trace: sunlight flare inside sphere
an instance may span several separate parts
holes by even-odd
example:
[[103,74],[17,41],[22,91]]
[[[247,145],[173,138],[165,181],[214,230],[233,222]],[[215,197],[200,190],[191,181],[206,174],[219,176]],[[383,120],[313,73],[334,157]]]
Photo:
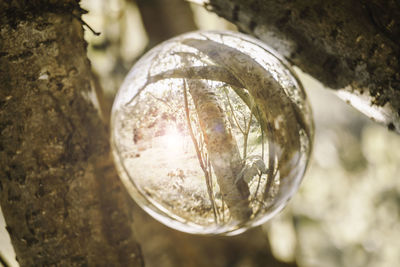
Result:
[[184,137],[178,132],[176,128],[172,127],[168,127],[166,131],[166,133],[162,138],[162,142],[165,147],[166,147],[167,151],[170,155],[171,156],[175,156],[184,153],[183,148],[183,139]]

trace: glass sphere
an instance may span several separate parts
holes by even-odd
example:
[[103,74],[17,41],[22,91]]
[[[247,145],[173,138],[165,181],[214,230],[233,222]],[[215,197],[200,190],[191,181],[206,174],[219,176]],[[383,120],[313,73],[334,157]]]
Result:
[[225,32],[192,32],[171,39],[150,50],[136,63],[127,76],[116,97],[112,111],[112,146],[115,162],[120,176],[132,197],[147,213],[166,225],[181,231],[198,234],[222,234],[231,235],[240,233],[247,229],[264,223],[284,207],[289,199],[297,190],[304,174],[311,151],[313,136],[313,123],[311,111],[303,88],[291,69],[271,48],[254,38],[239,33]]

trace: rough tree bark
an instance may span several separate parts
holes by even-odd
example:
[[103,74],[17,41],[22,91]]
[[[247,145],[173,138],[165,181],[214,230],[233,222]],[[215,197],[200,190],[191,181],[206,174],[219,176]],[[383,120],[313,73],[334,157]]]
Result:
[[0,1],[0,177],[0,202],[17,258],[21,266],[45,266],[49,265],[74,266],[100,266],[112,264],[122,266],[142,266],[143,262],[139,246],[133,234],[130,208],[131,202],[116,174],[109,155],[108,135],[98,111],[89,62],[86,56],[86,45],[84,41],[80,7],[78,1]]
[[252,34],[271,46],[295,65],[316,78],[330,88],[338,90],[338,95],[372,119],[386,125],[390,129],[400,134],[400,2],[396,0],[383,1],[375,0],[346,0],[341,1],[297,0],[286,1],[266,0],[193,0],[193,2],[201,3],[210,10],[236,24],[240,30]]

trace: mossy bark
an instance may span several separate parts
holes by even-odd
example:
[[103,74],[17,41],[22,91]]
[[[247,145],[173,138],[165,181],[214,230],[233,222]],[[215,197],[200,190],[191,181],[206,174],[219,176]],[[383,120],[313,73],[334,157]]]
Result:
[[143,266],[143,260],[132,230],[132,218],[130,208],[130,199],[117,176],[109,156],[108,134],[99,114],[89,62],[86,56],[86,48],[80,16],[82,12],[77,1],[0,1],[0,202],[17,259],[21,266],[45,266],[49,265],[64,266],[102,266],[106,265],[125,266]]

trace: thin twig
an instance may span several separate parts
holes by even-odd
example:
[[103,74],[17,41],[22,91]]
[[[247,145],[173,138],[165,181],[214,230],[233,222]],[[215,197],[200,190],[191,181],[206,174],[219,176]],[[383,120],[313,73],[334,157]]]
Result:
[[[267,127],[269,135],[270,135],[268,139],[268,149],[269,153],[268,160],[268,170],[266,180],[267,178],[262,198],[263,201],[265,201],[269,193],[272,183],[275,178],[276,172],[274,171],[275,169],[275,148],[273,143],[274,137],[274,133],[272,128],[270,124],[268,123],[267,122]],[[261,131],[262,153],[262,160],[264,160],[264,127],[263,123],[260,123]],[[261,119],[261,114],[259,109],[257,109],[259,119],[260,117]],[[261,210],[261,206],[255,214],[257,215]],[[261,178],[260,176],[259,182],[261,182]]]
[[79,16],[73,14],[74,17],[78,19],[81,23],[89,29],[94,35],[98,36],[102,33],[101,32],[97,32],[88,24]]
[[[211,185],[210,183],[210,188],[212,199],[213,206],[216,206],[215,198],[213,193],[212,184],[212,178],[211,161],[209,156],[207,159],[208,170],[209,176],[210,180],[209,178]],[[215,209],[217,217],[217,219],[221,220],[220,219],[219,209]]]
[[174,110],[170,104],[166,101],[153,95],[152,93],[148,92],[149,95],[155,99],[165,104],[170,110]]
[[244,135],[244,140],[243,155],[243,159],[246,160],[247,154],[247,146],[249,133],[252,119],[253,113],[253,108],[251,108],[250,112],[250,116],[248,124],[246,128],[246,132],[242,135]]
[[126,106],[130,105],[137,97],[139,97],[141,91],[145,89],[150,83],[148,82],[152,76],[151,75],[151,71],[156,63],[159,64],[159,59],[160,55],[158,53],[153,59],[150,65],[149,69],[147,73],[146,83],[141,87],[139,88],[138,93],[133,96],[125,105]]
[[[264,132],[263,125],[264,124],[260,123],[261,133],[261,144],[262,148],[261,155],[262,160],[264,163]],[[259,179],[255,193],[255,198],[257,198],[257,196],[260,184],[261,184],[261,178],[262,174],[260,174],[259,177]],[[261,118],[260,110],[257,107],[258,117]],[[267,178],[268,180],[268,175]]]
[[236,124],[237,124],[237,126],[241,133],[244,134],[244,132],[239,123],[234,112],[234,110],[230,101],[230,99],[227,93],[227,89],[225,87],[224,90],[222,91],[224,91],[227,98],[228,102],[230,108],[234,119]]
[[259,189],[261,182],[262,174],[264,173],[259,173],[258,176],[259,176],[258,179],[259,177],[258,181],[254,196],[254,199],[257,199],[257,197]]
[[225,204],[224,199],[221,193],[221,204],[222,208],[221,206],[222,217],[222,221],[225,221]]
[[185,113],[187,121],[189,132],[190,135],[194,145],[199,162],[201,167],[204,172],[206,171],[206,169],[203,162],[200,150],[198,146],[197,141],[193,133],[193,130],[191,125],[190,118],[188,103],[186,87],[186,82],[185,80],[184,87],[184,93],[185,109]]

